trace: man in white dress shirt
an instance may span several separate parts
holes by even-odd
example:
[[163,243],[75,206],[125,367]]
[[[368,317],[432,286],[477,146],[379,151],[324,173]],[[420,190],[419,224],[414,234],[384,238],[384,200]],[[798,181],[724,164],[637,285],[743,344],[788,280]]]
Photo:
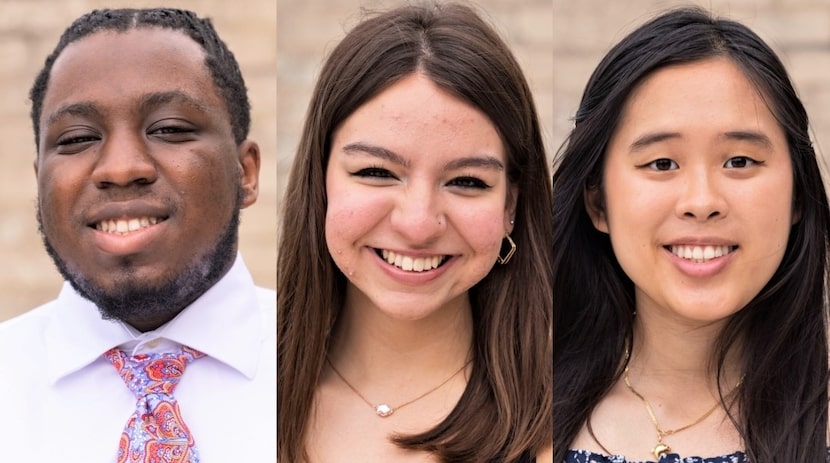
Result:
[[38,218],[45,247],[66,281],[57,299],[0,325],[0,462],[114,462],[123,428],[137,401],[103,353],[116,346],[129,355],[167,351],[186,345],[207,355],[189,364],[174,394],[204,463],[272,462],[276,460],[276,385],[275,292],[256,287],[236,249],[240,210],[257,201],[260,158],[258,145],[247,138],[251,114],[246,89],[236,60],[208,22],[187,11],[168,9],[144,10],[98,10],[81,17],[65,31],[30,92],[37,152]]

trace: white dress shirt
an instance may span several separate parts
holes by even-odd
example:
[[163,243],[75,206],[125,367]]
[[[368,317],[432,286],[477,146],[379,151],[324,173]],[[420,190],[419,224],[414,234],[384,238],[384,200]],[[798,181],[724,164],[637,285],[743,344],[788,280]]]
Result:
[[237,256],[234,265],[221,280],[172,320],[154,331],[141,333],[121,322],[103,320],[97,308],[65,283],[57,299],[0,325],[0,462],[51,463],[111,463],[115,461],[120,436],[128,418],[135,409],[136,400],[113,367],[102,355],[109,349],[118,345],[129,354],[163,350],[183,343],[208,355],[190,363],[174,393],[179,403],[184,421],[190,428],[201,456],[201,463],[276,463],[276,299],[274,291],[256,287],[241,258]]

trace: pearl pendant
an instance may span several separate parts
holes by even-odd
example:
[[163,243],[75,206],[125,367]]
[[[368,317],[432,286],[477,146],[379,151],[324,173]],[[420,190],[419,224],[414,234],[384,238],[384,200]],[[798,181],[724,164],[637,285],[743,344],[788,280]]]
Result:
[[376,405],[376,414],[381,417],[387,417],[393,414],[394,410],[387,404],[383,403]]
[[671,451],[671,448],[667,445],[661,442],[660,442],[652,449],[652,453],[656,456],[654,457],[659,460],[663,455]]

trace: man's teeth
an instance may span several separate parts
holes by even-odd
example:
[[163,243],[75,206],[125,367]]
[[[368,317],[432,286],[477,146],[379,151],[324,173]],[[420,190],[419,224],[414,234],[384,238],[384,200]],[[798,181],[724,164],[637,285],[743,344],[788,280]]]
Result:
[[684,259],[690,260],[697,263],[703,263],[715,258],[721,257],[735,250],[735,246],[699,246],[671,245],[671,252],[675,255]]
[[104,220],[96,224],[95,228],[100,231],[107,233],[124,234],[142,229],[158,223],[161,219],[154,217],[141,217],[139,218],[122,219],[112,220]]
[[413,257],[400,254],[384,249],[381,253],[384,260],[393,265],[405,271],[422,272],[437,268],[444,260],[444,256],[420,257]]

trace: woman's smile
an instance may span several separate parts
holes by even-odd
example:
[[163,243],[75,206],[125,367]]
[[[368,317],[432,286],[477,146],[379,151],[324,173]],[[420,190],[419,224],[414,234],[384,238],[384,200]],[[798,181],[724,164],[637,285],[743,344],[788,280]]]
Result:
[[444,263],[450,257],[445,255],[421,256],[414,256],[384,249],[376,249],[376,252],[388,263],[402,270],[410,272],[424,272],[436,269]]

